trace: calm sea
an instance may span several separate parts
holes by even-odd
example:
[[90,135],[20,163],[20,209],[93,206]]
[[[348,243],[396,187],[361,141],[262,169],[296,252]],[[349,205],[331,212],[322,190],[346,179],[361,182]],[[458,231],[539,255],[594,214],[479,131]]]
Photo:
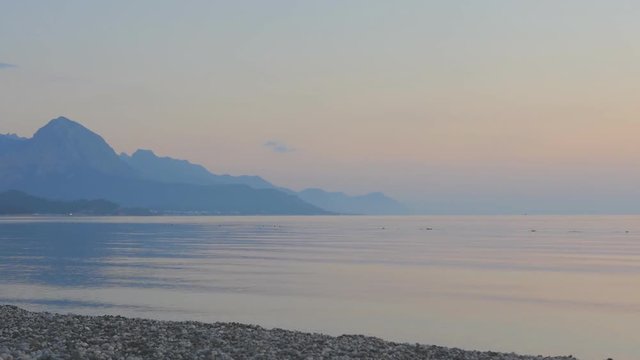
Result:
[[549,216],[484,217],[177,217],[101,218],[55,217],[0,218],[0,302],[19,305],[29,309],[90,314],[108,314],[165,319],[213,321],[231,321],[334,334],[353,333],[373,335],[392,340],[477,349],[577,356],[582,359],[637,359],[640,355],[640,216]]

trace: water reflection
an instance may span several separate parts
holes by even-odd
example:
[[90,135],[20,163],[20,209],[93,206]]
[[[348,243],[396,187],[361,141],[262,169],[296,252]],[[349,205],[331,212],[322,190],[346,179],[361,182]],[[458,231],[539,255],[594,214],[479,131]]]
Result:
[[162,218],[0,218],[0,302],[18,304],[34,309],[95,314],[105,313],[158,318],[233,321],[332,333],[365,333],[402,341],[415,341],[461,347],[536,353],[578,354],[582,359],[631,359],[640,349],[635,338],[640,320],[640,217],[314,217]]

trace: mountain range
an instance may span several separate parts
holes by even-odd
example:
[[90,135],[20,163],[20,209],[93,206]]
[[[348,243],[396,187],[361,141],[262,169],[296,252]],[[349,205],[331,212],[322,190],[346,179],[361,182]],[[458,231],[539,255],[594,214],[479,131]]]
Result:
[[202,166],[183,160],[157,156],[150,150],[138,150],[131,155],[123,154],[118,155],[102,137],[76,122],[59,116],[37,131],[32,138],[23,138],[13,134],[0,135],[0,191],[18,190],[37,196],[66,201],[82,199],[103,199],[114,202],[126,207],[150,209],[161,212],[217,214],[298,214],[303,215],[336,213],[369,214],[392,214],[405,212],[402,205],[380,193],[353,197],[340,193],[330,193],[320,189],[308,189],[298,193],[272,184],[259,176],[243,176],[217,175]]

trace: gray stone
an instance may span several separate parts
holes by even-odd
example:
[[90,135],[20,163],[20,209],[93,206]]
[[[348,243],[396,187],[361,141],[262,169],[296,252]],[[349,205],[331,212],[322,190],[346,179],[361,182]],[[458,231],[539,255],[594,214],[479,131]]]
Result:
[[377,338],[358,335],[345,335],[337,337],[276,329],[268,330],[257,326],[234,323],[223,323],[171,322],[107,316],[86,316],[28,312],[17,307],[0,305],[0,360],[35,359],[125,359],[138,360],[163,358],[180,359],[345,359],[369,359],[490,360],[574,360],[573,357],[548,357],[472,351],[417,344],[404,344],[384,341]]

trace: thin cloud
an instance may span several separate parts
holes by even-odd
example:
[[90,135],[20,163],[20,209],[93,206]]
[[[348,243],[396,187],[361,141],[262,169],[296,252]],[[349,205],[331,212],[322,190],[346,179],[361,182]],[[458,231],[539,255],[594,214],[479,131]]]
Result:
[[295,149],[291,148],[285,144],[281,142],[272,140],[266,142],[263,146],[268,148],[277,153],[289,153],[295,151]]
[[1,63],[0,61],[0,69],[4,69],[15,68],[17,67],[17,65],[8,63]]

